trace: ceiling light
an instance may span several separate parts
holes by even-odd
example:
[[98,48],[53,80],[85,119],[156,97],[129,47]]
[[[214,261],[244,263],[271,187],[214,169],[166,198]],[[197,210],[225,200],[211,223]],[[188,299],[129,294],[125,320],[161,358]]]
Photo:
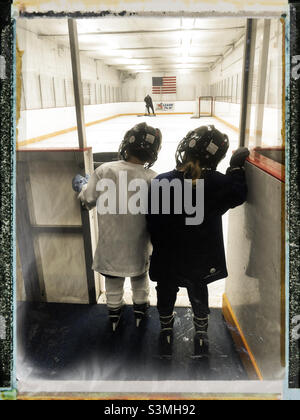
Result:
[[181,25],[183,29],[190,29],[194,28],[195,20],[194,18],[182,18],[182,25]]
[[128,68],[126,69],[142,70],[146,70],[151,69],[151,66],[143,65],[132,65],[130,66],[125,66]]

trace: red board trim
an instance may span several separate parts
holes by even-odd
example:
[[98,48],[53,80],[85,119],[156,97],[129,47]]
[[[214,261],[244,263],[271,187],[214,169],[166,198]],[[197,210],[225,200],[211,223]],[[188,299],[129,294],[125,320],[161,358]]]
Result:
[[262,155],[258,150],[285,150],[281,147],[276,147],[272,148],[260,148],[252,150],[249,157],[247,161],[270,175],[276,178],[282,182],[285,182],[285,166],[277,162]]

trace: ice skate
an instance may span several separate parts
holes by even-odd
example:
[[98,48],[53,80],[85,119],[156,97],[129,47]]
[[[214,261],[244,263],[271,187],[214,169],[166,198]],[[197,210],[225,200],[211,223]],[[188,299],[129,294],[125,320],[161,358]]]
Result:
[[208,317],[204,318],[200,318],[194,317],[194,323],[196,331],[196,333],[194,339],[194,354],[191,359],[197,359],[208,358],[209,356],[209,347],[208,332],[207,334],[208,328],[208,323],[209,319]]
[[112,331],[115,333],[118,327],[122,316],[123,308],[122,306],[121,308],[117,309],[109,309],[109,317],[112,327]]
[[140,326],[140,325],[144,319],[150,306],[150,305],[148,302],[143,304],[137,305],[139,304],[134,304],[133,309],[134,307],[134,312],[136,323],[136,327],[139,328]]
[[175,313],[174,313],[170,316],[162,317],[161,315],[160,319],[161,325],[161,330],[159,338],[159,354],[160,358],[165,359],[170,359],[172,358],[173,350],[173,329],[175,317]]

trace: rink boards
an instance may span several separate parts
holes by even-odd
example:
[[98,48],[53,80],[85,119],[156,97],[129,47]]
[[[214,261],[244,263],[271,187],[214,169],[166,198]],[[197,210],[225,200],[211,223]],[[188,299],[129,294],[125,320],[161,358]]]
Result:
[[[284,375],[284,346],[285,332],[284,313],[285,309],[284,278],[284,207],[284,166],[273,160],[252,153],[250,161],[246,163],[246,173],[249,192],[247,202],[229,213],[229,225],[227,253],[229,277],[226,282],[226,290],[223,303],[223,309],[225,316],[231,327],[231,331],[240,350],[240,354],[252,375],[266,380],[277,379],[282,379]],[[275,157],[279,161],[278,155],[283,155],[282,150],[275,149],[266,154]]]
[[96,303],[101,291],[101,280],[100,275],[92,270],[92,262],[98,236],[96,211],[84,211],[76,194],[71,188],[72,180],[76,173],[84,172],[84,159],[90,166],[90,172],[93,167],[92,149],[36,150],[17,152],[17,194],[16,198],[17,262],[17,299],[40,302],[81,303],[85,304]]

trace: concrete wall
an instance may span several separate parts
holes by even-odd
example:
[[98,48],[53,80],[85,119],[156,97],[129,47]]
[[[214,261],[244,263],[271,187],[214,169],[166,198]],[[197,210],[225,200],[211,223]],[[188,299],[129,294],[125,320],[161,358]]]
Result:
[[[58,107],[74,106],[74,100],[70,49],[66,46],[59,43],[55,37],[41,37],[27,29],[22,21],[17,27],[17,39],[20,50],[24,52],[22,62],[22,99],[21,106],[22,110],[43,109]],[[101,103],[116,102],[121,100],[121,89],[120,72],[106,65],[100,60],[95,60],[82,53],[80,55],[84,102],[87,105]]]
[[[135,79],[127,79],[123,84],[122,89],[122,93],[124,101],[143,101],[146,94],[150,94],[154,101],[193,101],[199,96],[208,94],[209,78],[209,72],[198,72],[184,73],[176,71],[167,73],[141,73],[137,74]],[[152,95],[152,77],[160,77],[163,76],[176,76],[177,80],[177,94],[159,95]]]
[[[210,94],[217,98],[215,105],[214,114],[224,121],[237,128],[239,127],[240,115],[240,107],[242,83],[243,56],[244,50],[244,36],[229,53],[211,70],[209,82],[210,86]],[[271,20],[269,51],[267,69],[267,76],[265,85],[266,91],[265,97],[264,116],[262,131],[262,145],[282,145],[282,96],[283,92],[282,53],[282,23],[278,20]],[[255,145],[256,128],[255,123],[255,114],[257,102],[257,93],[260,88],[258,84],[259,58],[262,43],[261,42],[263,34],[263,25],[264,21],[260,19],[257,25],[256,46],[252,89],[249,94],[249,101],[252,105],[251,110],[250,135],[250,147]]]

